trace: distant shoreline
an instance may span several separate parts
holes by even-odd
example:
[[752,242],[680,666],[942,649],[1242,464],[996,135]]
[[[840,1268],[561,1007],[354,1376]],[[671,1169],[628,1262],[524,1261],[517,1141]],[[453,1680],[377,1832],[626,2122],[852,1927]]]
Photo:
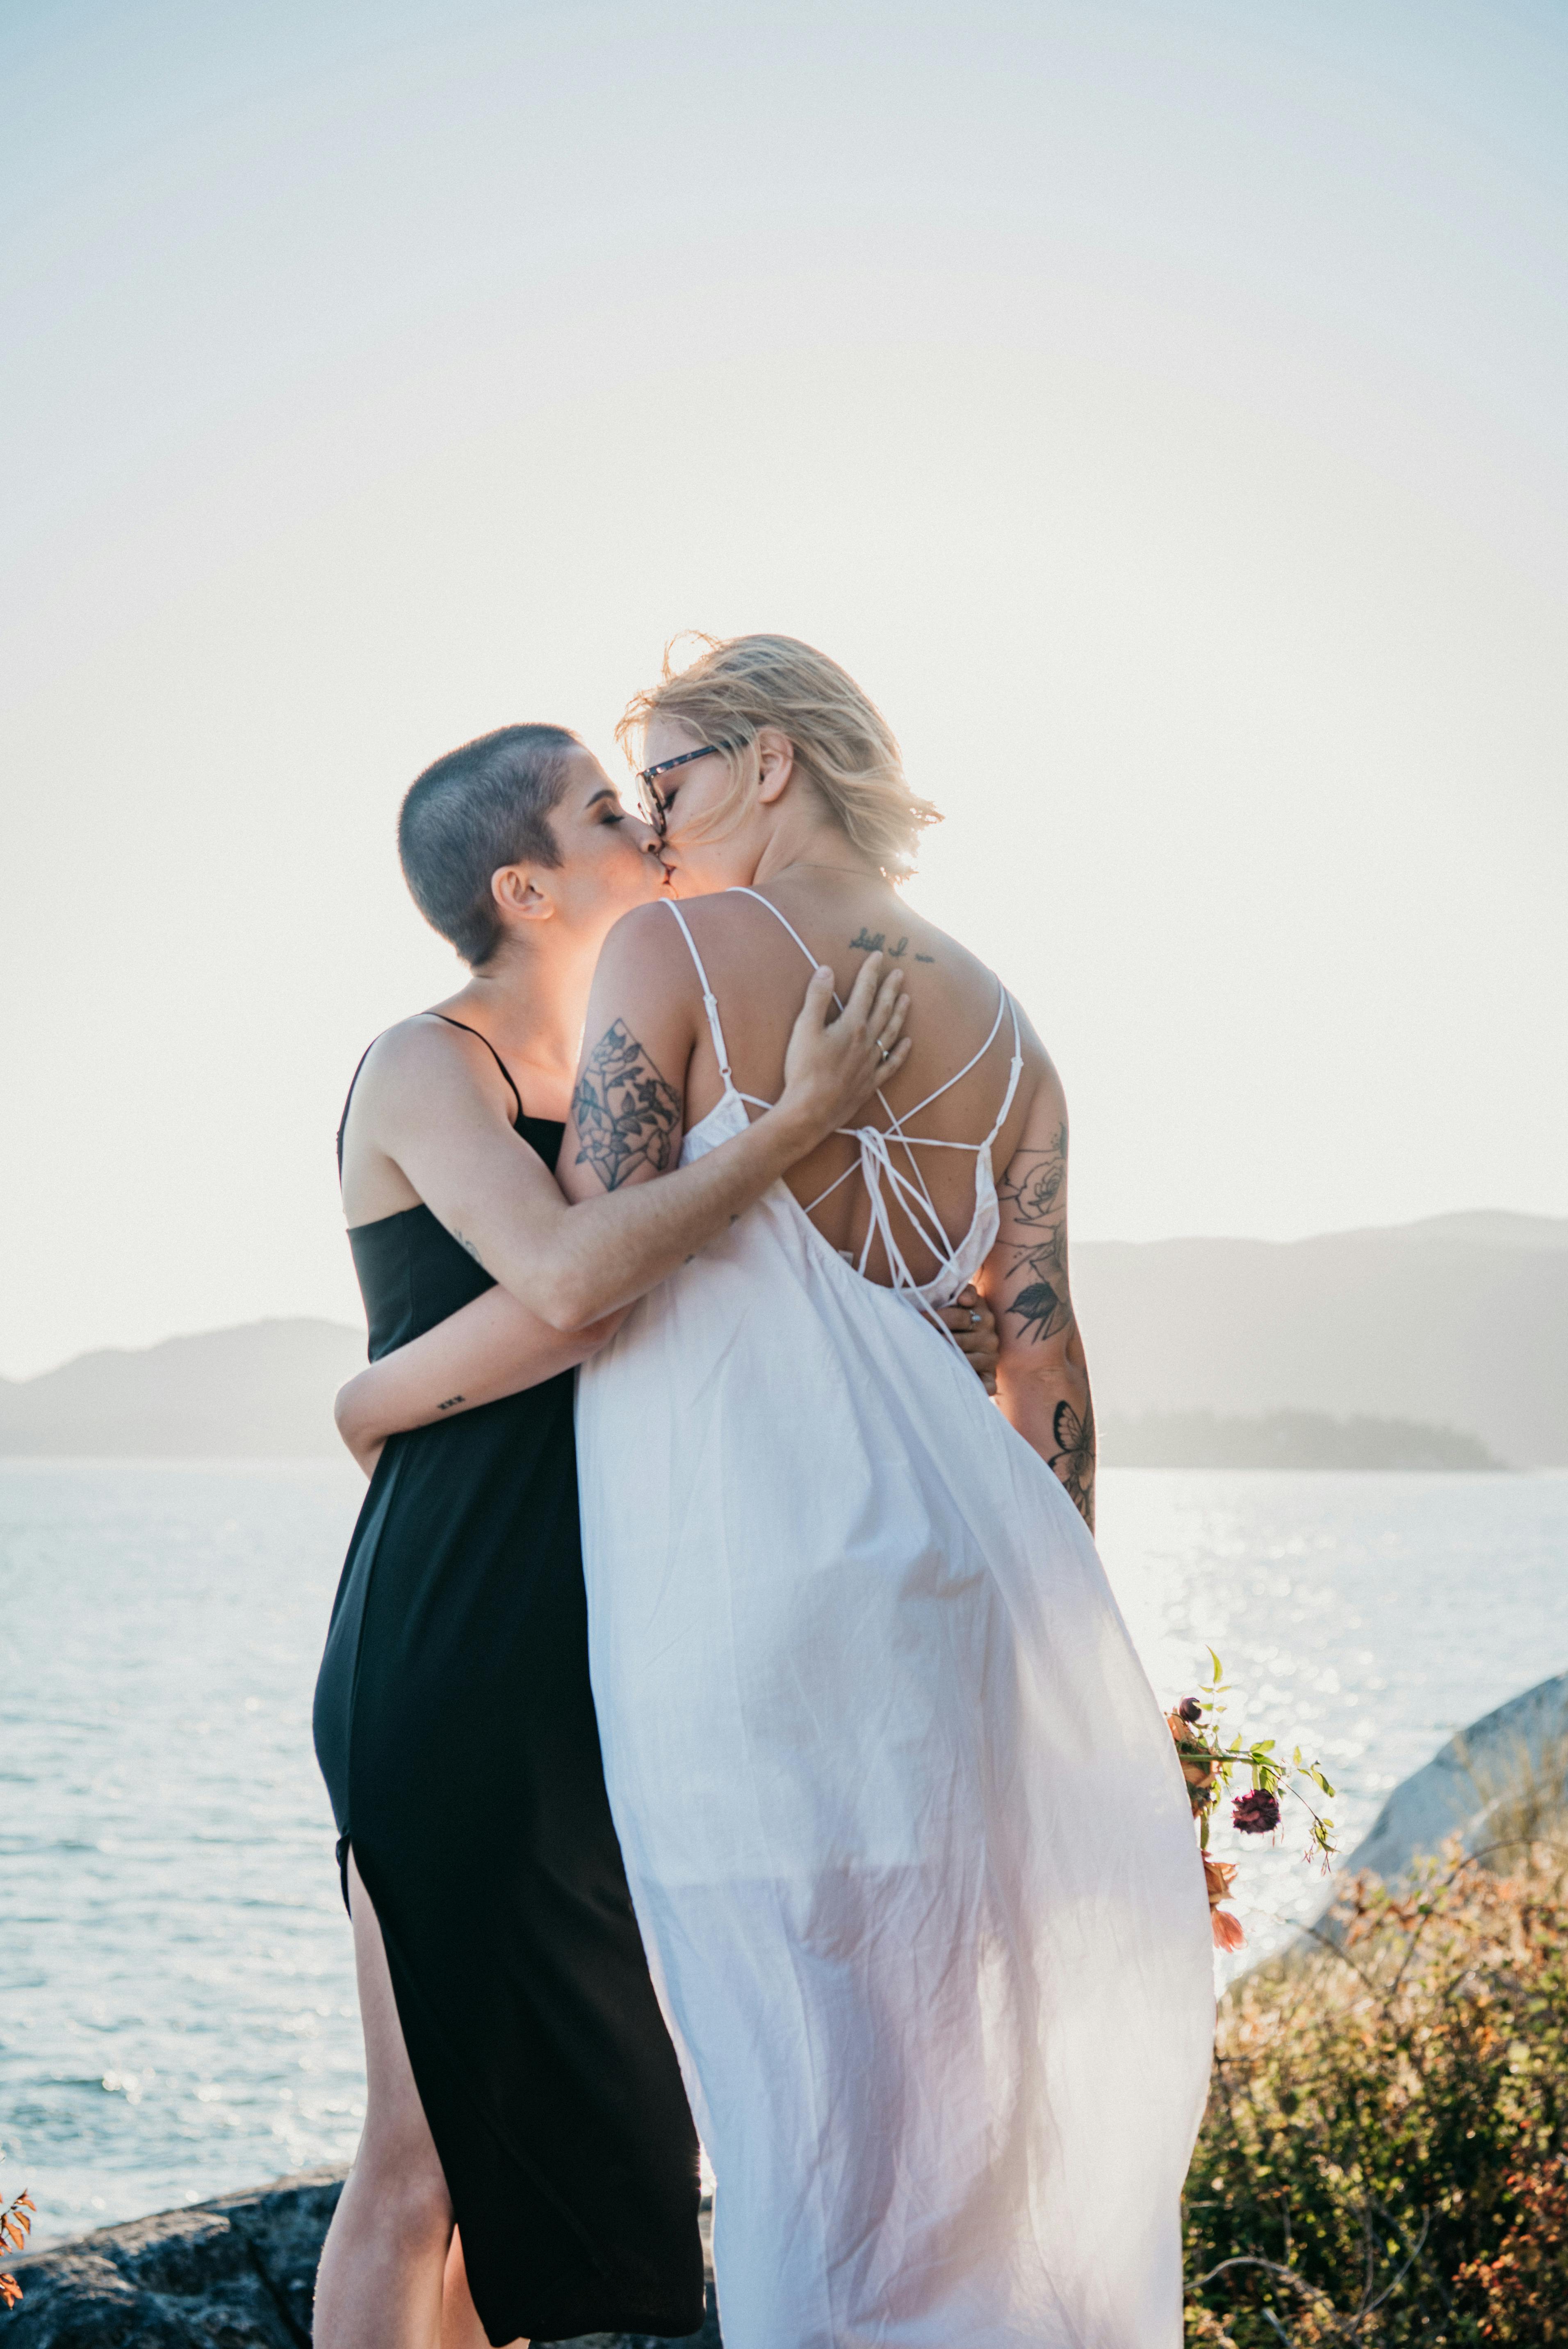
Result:
[[1222,1469],[1511,1473],[1479,1437],[1461,1430],[1429,1423],[1361,1415],[1340,1418],[1323,1413],[1282,1410],[1256,1415],[1224,1415],[1209,1411],[1161,1412],[1107,1418],[1100,1430],[1101,1466]]
[[[1289,1243],[1212,1238],[1074,1246],[1071,1289],[1090,1365],[1106,1464],[1113,1466],[1468,1471],[1568,1466],[1568,1219],[1475,1211],[1383,1231],[1351,1231]],[[169,1339],[149,1348],[97,1350],[26,1380],[0,1379],[0,1456],[336,1458],[340,1450],[331,1413],[335,1392],[366,1359],[364,1329],[319,1318],[275,1319]]]
[[[365,1488],[346,1450],[339,1458],[327,1452],[270,1453],[82,1452],[8,1450],[0,1445],[0,1475],[36,1469],[82,1472],[112,1470],[268,1475],[280,1472],[341,1473],[346,1485]],[[1375,1464],[1275,1460],[1261,1462],[1230,1459],[1130,1457],[1124,1447],[1112,1452],[1107,1444],[1099,1457],[1101,1474],[1133,1473],[1328,1475],[1497,1475],[1514,1481],[1533,1476],[1568,1476],[1568,1468],[1552,1466],[1516,1468],[1494,1462],[1490,1467],[1385,1463]]]

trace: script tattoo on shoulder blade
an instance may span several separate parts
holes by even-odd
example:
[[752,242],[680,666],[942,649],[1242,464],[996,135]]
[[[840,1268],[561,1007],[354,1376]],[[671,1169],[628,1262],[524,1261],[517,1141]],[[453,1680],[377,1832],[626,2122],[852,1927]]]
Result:
[[[858,935],[849,942],[851,951],[884,952],[893,958],[900,958],[907,952],[910,941],[907,934],[901,936],[896,944],[890,945],[885,931],[872,935],[863,924]],[[916,959],[923,961],[933,961],[933,957],[917,955]]]
[[576,1164],[589,1164],[609,1192],[645,1169],[658,1174],[667,1169],[674,1156],[674,1135],[681,1122],[682,1102],[623,1020],[617,1019],[603,1034],[589,1058],[573,1096],[572,1109],[580,1144]]
[[[896,943],[890,945],[886,932],[871,933],[863,924],[858,935],[848,943],[851,951],[883,952],[892,958],[902,958],[909,949],[911,941],[908,934],[902,935]],[[934,965],[937,958],[934,954],[922,952],[916,949],[913,958],[922,965]]]

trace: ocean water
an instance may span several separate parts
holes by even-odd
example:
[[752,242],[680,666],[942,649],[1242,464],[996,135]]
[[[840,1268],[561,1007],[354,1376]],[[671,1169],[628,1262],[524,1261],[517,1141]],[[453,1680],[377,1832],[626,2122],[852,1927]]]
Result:
[[[34,2192],[40,2242],[352,2154],[364,2103],[349,1932],[337,1891],[331,1817],[310,1747],[310,1699],[331,1596],[362,1486],[346,1464],[4,1463],[0,1464],[0,2136],[7,2158],[0,2185]],[[1102,1477],[1101,1543],[1115,1586],[1162,1700],[1193,1686],[1211,1643],[1234,1682],[1237,1722],[1319,1754],[1340,1793],[1333,1808],[1348,1851],[1396,1781],[1427,1759],[1449,1732],[1568,1661],[1568,1475],[1447,1476],[1119,1471]],[[1292,1832],[1274,1850],[1245,1845],[1242,1910],[1256,1955],[1325,1898]]]
[[[1568,1669],[1568,1472],[1518,1475],[1126,1470],[1103,1474],[1099,1544],[1130,1627],[1161,1699],[1195,1690],[1209,1675],[1208,1647],[1219,1653],[1231,1691],[1224,1726],[1320,1761],[1336,1793],[1329,1804],[1340,1863],[1350,1857],[1393,1787],[1429,1760],[1449,1736],[1524,1689]],[[1276,1841],[1215,1833],[1215,1856],[1241,1862],[1234,1905],[1247,1933],[1247,1951],[1220,1969],[1223,1980],[1278,1947],[1332,1898],[1316,1865],[1304,1865],[1307,1815],[1288,1799]]]

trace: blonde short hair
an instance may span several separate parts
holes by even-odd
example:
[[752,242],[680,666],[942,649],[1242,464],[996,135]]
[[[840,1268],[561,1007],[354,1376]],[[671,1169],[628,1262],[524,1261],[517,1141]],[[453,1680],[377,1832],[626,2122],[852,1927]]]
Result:
[[790,740],[798,764],[849,840],[892,882],[907,877],[913,871],[921,833],[942,818],[934,805],[910,791],[897,741],[878,709],[838,664],[797,638],[757,633],[723,641],[691,631],[705,648],[688,667],[672,667],[675,642],[665,647],[660,681],[632,698],[615,732],[626,754],[657,715],[677,720],[722,752],[731,773],[731,790],[703,831],[720,836],[756,783],[759,764],[755,746],[761,730],[773,727]]

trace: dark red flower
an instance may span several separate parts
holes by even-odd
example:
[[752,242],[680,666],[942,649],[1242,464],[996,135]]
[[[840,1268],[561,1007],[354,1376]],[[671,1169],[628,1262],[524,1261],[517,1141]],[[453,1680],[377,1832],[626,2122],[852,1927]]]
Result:
[[1200,1701],[1194,1697],[1190,1696],[1181,1700],[1175,1709],[1180,1719],[1190,1724],[1195,1723],[1201,1719],[1202,1708]]
[[1233,1826],[1242,1833],[1255,1835],[1272,1833],[1279,1826],[1281,1816],[1277,1795],[1261,1788],[1256,1788],[1236,1797],[1233,1803],[1232,1815]]

